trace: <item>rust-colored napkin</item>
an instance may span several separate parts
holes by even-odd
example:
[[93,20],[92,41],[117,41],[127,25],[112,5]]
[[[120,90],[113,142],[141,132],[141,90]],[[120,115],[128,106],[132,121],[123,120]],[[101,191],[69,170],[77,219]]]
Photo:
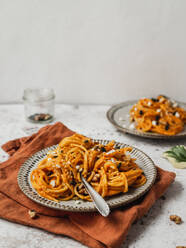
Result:
[[[10,157],[7,161],[0,164],[0,217],[10,221],[18,223],[43,229],[53,233],[65,235],[73,238],[92,248],[102,248],[106,247],[111,248],[118,248],[125,239],[129,229],[132,223],[144,215],[154,203],[166,190],[170,184],[174,181],[175,175],[174,173],[165,171],[157,167],[158,175],[156,182],[149,192],[138,202],[128,207],[113,210],[109,216],[110,217],[105,218],[96,213],[76,213],[61,211],[57,211],[40,205],[27,198],[20,190],[17,183],[17,176],[19,169],[23,162],[36,152],[44,148],[58,143],[63,138],[74,133],[61,123],[56,123],[56,124],[43,127],[37,133],[30,136],[11,141],[10,141],[1,147],[8,153],[9,153]],[[35,210],[40,217],[36,219],[31,219],[28,214],[29,209]]]

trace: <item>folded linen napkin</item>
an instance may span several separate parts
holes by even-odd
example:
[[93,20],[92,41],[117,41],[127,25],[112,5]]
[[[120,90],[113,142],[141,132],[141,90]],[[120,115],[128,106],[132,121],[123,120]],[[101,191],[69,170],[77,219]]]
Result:
[[[40,228],[47,231],[58,234],[65,235],[77,240],[87,246],[93,248],[102,248],[106,247],[111,248],[118,248],[124,241],[132,223],[144,215],[161,195],[163,195],[170,184],[174,181],[175,173],[162,170],[158,166],[157,169],[158,175],[155,183],[148,193],[138,201],[126,207],[112,210],[111,214],[106,219],[97,213],[78,213],[54,210],[40,205],[34,202],[25,196],[19,188],[17,181],[17,176],[20,166],[31,156],[36,152],[47,147],[58,143],[63,138],[71,135],[75,133],[59,122],[53,125],[49,125],[42,128],[36,133],[30,136],[10,141],[3,145],[2,148],[11,156],[8,160],[0,164],[0,218],[6,219],[10,221],[33,227]],[[38,214],[39,218],[31,219],[28,214],[29,209],[35,210]]]

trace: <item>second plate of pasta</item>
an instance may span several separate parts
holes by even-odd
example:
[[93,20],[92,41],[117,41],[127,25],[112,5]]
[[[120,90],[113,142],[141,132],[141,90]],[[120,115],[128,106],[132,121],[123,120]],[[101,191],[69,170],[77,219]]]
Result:
[[[96,210],[93,203],[90,201],[88,196],[84,197],[78,183],[78,173],[75,177],[75,186],[73,187],[73,181],[69,187],[69,188],[74,188],[72,196],[70,191],[64,187],[62,190],[66,190],[62,196],[57,191],[53,192],[51,189],[56,185],[53,185],[53,169],[45,169],[49,166],[47,162],[51,155],[55,157],[55,153],[62,147],[58,146],[49,147],[38,152],[28,159],[21,167],[18,176],[18,182],[19,186],[25,195],[34,201],[42,205],[56,209],[61,210],[81,212],[87,212]],[[123,153],[129,153],[132,168],[140,173],[143,172],[143,176],[133,183],[129,178],[129,183],[134,187],[121,187],[115,188],[110,187],[110,190],[104,191],[104,186],[99,193],[105,198],[111,209],[112,208],[128,204],[142,196],[150,189],[154,182],[156,177],[156,169],[152,160],[144,153],[136,148],[133,147],[126,144],[115,142],[114,145],[114,150],[117,146],[116,153],[118,148]],[[47,176],[38,174],[38,164],[41,169],[44,168],[44,171],[47,171],[48,178],[44,179],[48,182],[49,187],[43,192],[39,190],[44,187],[38,186],[43,183],[39,180],[42,176],[46,177]],[[108,148],[113,145],[112,142],[105,140],[99,140],[91,139],[91,142],[96,143],[99,150],[102,147]],[[113,185],[112,177],[116,174],[121,177],[125,177],[123,172],[115,171],[113,169],[113,174],[106,177],[110,180],[110,185]],[[100,186],[95,182],[90,177],[90,181],[95,188]],[[84,166],[84,175],[89,172]],[[110,157],[110,152],[107,152],[105,156]],[[70,179],[66,179],[65,175],[62,175],[64,181]],[[115,161],[118,167],[122,166]],[[93,172],[90,176],[91,177],[95,176]],[[116,158],[121,155],[116,154]],[[112,148],[111,153],[115,152]],[[79,172],[82,168],[78,168]],[[100,173],[100,177],[104,178]],[[55,166],[59,164],[56,163]],[[104,182],[102,182],[103,186]]]
[[[138,136],[145,137],[143,138],[160,139],[172,139],[186,137],[186,124],[183,129],[184,130],[182,130],[174,135],[166,135],[166,131],[165,134],[148,131],[144,131],[139,129],[140,128],[137,129],[134,122],[131,122],[131,114],[132,114],[131,110],[135,109],[135,107],[138,102],[138,100],[130,100],[132,101],[127,101],[113,106],[108,110],[107,115],[108,120],[118,129],[123,132]],[[177,102],[181,108],[186,109],[186,103]],[[156,120],[151,123],[156,126],[157,120]],[[165,123],[165,130],[167,128]],[[157,117],[159,113],[157,111],[157,115]],[[140,111],[139,114],[141,114]],[[156,110],[158,111],[159,109]]]

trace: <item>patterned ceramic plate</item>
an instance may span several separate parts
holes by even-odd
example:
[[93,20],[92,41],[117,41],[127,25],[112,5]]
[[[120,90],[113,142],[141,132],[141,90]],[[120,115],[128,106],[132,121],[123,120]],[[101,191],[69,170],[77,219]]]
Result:
[[[125,102],[115,105],[108,110],[107,115],[108,120],[118,129],[121,131],[138,136],[141,136],[146,138],[157,139],[174,139],[184,137],[186,137],[186,125],[183,131],[173,136],[164,135],[150,132],[143,132],[136,129],[131,129],[129,112],[133,105],[137,103],[137,100],[133,100],[135,101],[129,101]],[[186,103],[184,103],[178,102],[179,105],[185,109],[186,109]]]
[[[91,202],[80,200],[76,200],[62,201],[58,202],[52,201],[40,196],[34,189],[31,184],[30,179],[30,175],[32,170],[37,167],[38,162],[43,159],[46,155],[48,151],[56,148],[56,146],[52,146],[42,150],[38,152],[28,159],[21,167],[18,174],[18,185],[25,195],[34,201],[40,204],[54,209],[70,211],[83,212],[96,211],[93,203]],[[156,177],[156,168],[152,160],[144,153],[136,148],[133,147],[133,149],[131,153],[131,157],[136,158],[137,163],[143,170],[147,178],[147,182],[142,186],[138,188],[134,189],[130,189],[127,193],[114,196],[107,198],[106,200],[110,207],[113,208],[130,203],[143,195],[150,189],[154,182]],[[110,141],[104,140],[92,140],[98,142],[105,145]],[[122,143],[116,143],[116,145],[122,147],[129,146]]]

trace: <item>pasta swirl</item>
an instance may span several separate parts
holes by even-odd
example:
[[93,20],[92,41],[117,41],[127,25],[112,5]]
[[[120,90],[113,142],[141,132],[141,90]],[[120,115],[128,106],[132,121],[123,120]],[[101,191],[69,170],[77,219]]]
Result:
[[135,159],[130,156],[129,154],[132,149],[131,147],[126,147],[122,148],[116,147],[114,141],[112,141],[105,145],[93,142],[91,139],[77,133],[69,137],[64,138],[59,144],[55,150],[49,151],[46,157],[38,164],[37,168],[32,171],[31,176],[31,181],[32,185],[40,195],[50,200],[57,201],[75,199],[91,200],[81,181],[80,175],[81,173],[97,192],[103,197],[105,197],[127,192],[130,187],[139,187],[146,182],[146,178],[143,172],[135,162]]
[[172,102],[166,97],[161,95],[156,98],[149,99],[147,98],[141,99],[134,105],[130,111],[130,118],[131,122],[135,122],[136,126],[135,127],[139,130],[145,132],[152,132],[167,135],[174,135],[182,131],[186,122],[186,112],[183,108],[179,107],[177,103],[173,101]]

